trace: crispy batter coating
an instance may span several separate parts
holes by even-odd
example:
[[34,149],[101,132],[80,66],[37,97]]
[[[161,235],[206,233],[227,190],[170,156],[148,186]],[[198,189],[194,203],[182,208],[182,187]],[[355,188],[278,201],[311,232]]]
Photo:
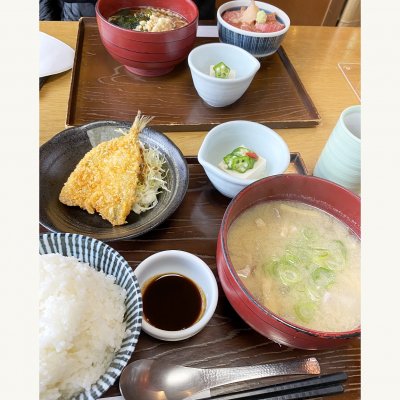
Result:
[[142,116],[139,111],[130,130],[126,135],[101,143],[88,152],[78,164],[62,188],[59,199],[63,203],[69,206],[78,206],[92,214],[96,211],[113,225],[121,225],[126,223],[126,218],[131,211],[136,199],[136,190],[143,162],[140,144],[138,137],[139,133],[153,117]]

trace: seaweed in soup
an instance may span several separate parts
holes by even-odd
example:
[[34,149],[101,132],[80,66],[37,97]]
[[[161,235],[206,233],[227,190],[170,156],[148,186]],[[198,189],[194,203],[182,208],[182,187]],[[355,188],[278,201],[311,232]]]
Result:
[[151,7],[139,7],[135,8],[128,8],[120,10],[108,19],[109,22],[123,28],[143,32],[162,32],[177,29],[187,25],[187,20],[177,13],[167,9]]
[[123,9],[119,11],[108,19],[109,22],[122,28],[133,30],[136,30],[140,24],[140,21],[149,21],[151,14],[151,10],[143,8],[141,9]]

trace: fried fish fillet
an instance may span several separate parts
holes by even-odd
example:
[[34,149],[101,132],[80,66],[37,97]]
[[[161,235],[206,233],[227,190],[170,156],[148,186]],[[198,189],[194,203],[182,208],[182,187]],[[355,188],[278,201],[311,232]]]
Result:
[[141,116],[140,110],[128,133],[117,138],[101,143],[88,152],[78,164],[64,185],[58,198],[61,202],[69,206],[78,206],[92,214],[96,211],[113,225],[121,225],[126,223],[126,218],[131,211],[136,199],[136,189],[140,177],[143,161],[139,139],[139,133],[150,121],[152,117]]

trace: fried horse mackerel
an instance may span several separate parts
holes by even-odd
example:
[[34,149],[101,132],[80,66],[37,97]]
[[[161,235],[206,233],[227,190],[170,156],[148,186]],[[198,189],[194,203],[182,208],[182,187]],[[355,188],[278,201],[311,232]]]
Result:
[[90,213],[98,212],[102,217],[113,225],[121,225],[126,223],[126,218],[132,210],[133,206],[137,200],[137,188],[142,176],[144,164],[142,150],[139,139],[139,134],[154,117],[142,116],[139,111],[128,133],[108,141],[101,143],[88,152],[78,164],[62,188],[59,199],[63,203],[69,206],[78,206]]

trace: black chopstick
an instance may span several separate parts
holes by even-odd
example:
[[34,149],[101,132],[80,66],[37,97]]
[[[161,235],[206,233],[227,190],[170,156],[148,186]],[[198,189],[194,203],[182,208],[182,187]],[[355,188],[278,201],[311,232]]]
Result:
[[[301,390],[300,391],[276,396],[275,395],[271,396],[267,395],[267,397],[259,398],[257,399],[274,400],[289,400],[302,399],[302,400],[332,395],[342,393],[344,390],[343,386],[340,384],[333,385],[322,387],[316,389],[306,390],[305,391]],[[251,396],[246,399],[253,399]]]
[[221,400],[251,399],[256,400],[272,399],[281,400],[298,399],[322,396],[343,392],[343,386],[339,384],[347,380],[347,375],[344,371],[339,373],[336,373],[316,376],[299,380],[275,384],[259,388],[246,390],[234,393],[212,396],[210,399]]

